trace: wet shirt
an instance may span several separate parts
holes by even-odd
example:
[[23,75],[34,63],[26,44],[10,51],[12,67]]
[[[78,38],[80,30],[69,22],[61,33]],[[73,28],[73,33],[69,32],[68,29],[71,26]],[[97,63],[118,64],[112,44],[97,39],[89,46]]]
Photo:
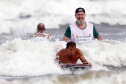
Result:
[[98,37],[98,32],[96,30],[94,25],[90,23],[86,22],[86,27],[84,29],[80,29],[77,25],[76,22],[68,26],[68,29],[67,27],[66,31],[64,35],[69,38],[71,38],[69,39],[75,42],[90,42],[94,36],[95,39],[96,38]]

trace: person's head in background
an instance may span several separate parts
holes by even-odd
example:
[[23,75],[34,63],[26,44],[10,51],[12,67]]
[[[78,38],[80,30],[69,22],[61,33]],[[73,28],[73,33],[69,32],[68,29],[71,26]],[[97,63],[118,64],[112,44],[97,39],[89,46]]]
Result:
[[43,33],[44,30],[46,30],[45,25],[43,23],[39,23],[37,26],[37,33]]

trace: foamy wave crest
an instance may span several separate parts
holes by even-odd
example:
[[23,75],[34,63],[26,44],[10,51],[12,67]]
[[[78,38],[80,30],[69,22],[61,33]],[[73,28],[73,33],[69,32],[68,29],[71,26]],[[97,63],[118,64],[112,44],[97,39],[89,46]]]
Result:
[[95,40],[90,43],[80,44],[77,46],[81,49],[85,56],[90,57],[88,58],[94,61],[92,62],[95,62],[101,65],[108,65],[119,66],[123,66],[121,65],[125,66],[126,65],[125,61],[126,63],[126,56],[125,58],[126,50],[126,42],[115,41],[113,40],[109,40],[99,41]]
[[[57,40],[53,41],[46,40],[42,41],[42,40],[38,38],[38,40],[23,40],[20,38],[15,38],[15,39],[11,41],[7,41],[7,42],[0,45],[0,73],[1,71],[0,75],[4,75],[21,76],[32,76],[50,74],[62,74],[69,73],[69,72],[61,70],[55,62],[54,60],[58,51],[66,47],[66,42]],[[102,69],[106,70],[107,69],[101,66],[104,65],[110,65],[117,66],[126,65],[126,55],[125,57],[126,51],[126,44],[125,42],[115,41],[101,41],[95,40],[91,43],[77,44],[77,48],[79,48],[80,49],[87,60],[92,63],[93,67],[91,68],[94,70],[98,70]],[[95,67],[96,66],[98,67]]]

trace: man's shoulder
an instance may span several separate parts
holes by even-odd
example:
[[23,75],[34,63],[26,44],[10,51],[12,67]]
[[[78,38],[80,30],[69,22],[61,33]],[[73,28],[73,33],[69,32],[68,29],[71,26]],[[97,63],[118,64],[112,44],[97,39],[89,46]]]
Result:
[[81,49],[77,48],[75,49],[79,50]]
[[78,48],[75,49],[79,52],[80,52],[82,51]]
[[62,49],[56,54],[59,56],[63,56],[65,52],[66,53],[67,52],[66,49]]
[[62,49],[58,52],[61,53],[66,52],[66,51],[65,47],[64,49]]
[[82,51],[78,48],[76,48],[77,51]]

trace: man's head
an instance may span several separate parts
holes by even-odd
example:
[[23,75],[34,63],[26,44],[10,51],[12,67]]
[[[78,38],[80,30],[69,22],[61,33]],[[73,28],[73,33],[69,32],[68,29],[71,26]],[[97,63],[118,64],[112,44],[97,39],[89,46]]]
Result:
[[39,33],[43,33],[43,32],[45,29],[45,27],[43,23],[39,23],[37,26],[37,32]]
[[85,9],[80,7],[76,9],[75,12],[75,17],[77,21],[79,24],[83,24],[85,20],[85,14],[86,16],[85,11]]
[[74,55],[76,51],[76,43],[72,41],[71,41],[67,43],[66,48],[69,55],[70,56],[74,56]]

